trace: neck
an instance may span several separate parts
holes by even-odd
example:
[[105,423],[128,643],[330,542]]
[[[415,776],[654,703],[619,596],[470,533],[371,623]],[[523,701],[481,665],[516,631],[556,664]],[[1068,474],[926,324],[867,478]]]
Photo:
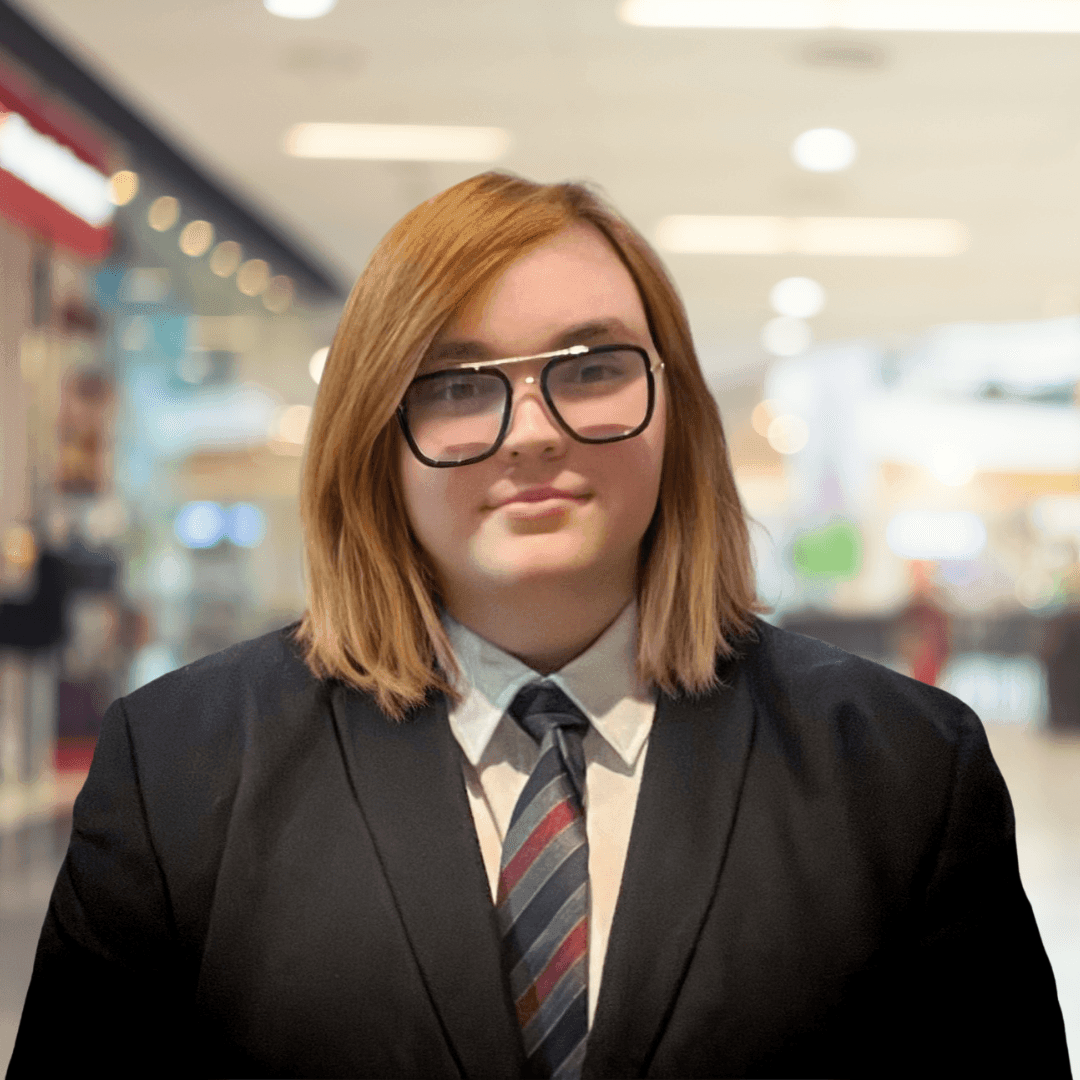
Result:
[[590,587],[579,581],[554,584],[548,582],[523,584],[478,593],[470,589],[467,596],[447,597],[447,610],[460,623],[542,674],[549,674],[558,670],[589,648],[615,620],[632,598],[632,588],[602,588],[602,581]]

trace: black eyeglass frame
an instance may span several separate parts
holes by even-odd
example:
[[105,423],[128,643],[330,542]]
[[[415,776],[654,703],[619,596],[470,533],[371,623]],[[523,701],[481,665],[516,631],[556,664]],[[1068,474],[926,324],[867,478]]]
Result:
[[[449,372],[480,372],[489,370],[503,382],[505,389],[505,403],[499,432],[492,446],[482,454],[458,461],[438,461],[427,457],[419,448],[409,428],[406,403],[408,392],[396,410],[397,419],[407,443],[414,455],[422,464],[435,468],[447,468],[473,464],[491,457],[499,450],[508,432],[513,409],[513,385],[499,366],[545,359],[549,362],[541,370],[539,379],[542,396],[552,415],[563,430],[576,441],[589,444],[611,443],[635,437],[647,428],[654,414],[656,397],[654,372],[664,368],[662,360],[654,367],[646,350],[638,345],[612,344],[596,346],[575,345],[565,349],[527,356],[466,363],[419,376],[410,383],[409,389],[417,383],[444,376]],[[592,438],[578,435],[562,417],[552,398],[548,385],[549,373],[566,360],[588,355],[630,351],[637,353],[644,363],[647,381],[647,406],[644,420],[631,431],[617,435]],[[525,381],[534,382],[531,376]]]

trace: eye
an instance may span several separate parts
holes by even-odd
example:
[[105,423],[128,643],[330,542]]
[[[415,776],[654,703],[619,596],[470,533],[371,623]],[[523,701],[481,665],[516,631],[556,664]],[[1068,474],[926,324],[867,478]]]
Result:
[[409,390],[407,401],[411,410],[420,412],[458,415],[499,407],[504,395],[502,383],[494,376],[472,373],[457,373],[447,372],[418,380]]
[[584,383],[601,381],[620,376],[621,370],[615,366],[596,361],[582,365],[574,374],[577,381]]
[[634,352],[612,351],[577,357],[558,366],[552,373],[552,383],[567,392],[574,390],[599,389],[615,386],[644,373],[644,366],[639,356]]

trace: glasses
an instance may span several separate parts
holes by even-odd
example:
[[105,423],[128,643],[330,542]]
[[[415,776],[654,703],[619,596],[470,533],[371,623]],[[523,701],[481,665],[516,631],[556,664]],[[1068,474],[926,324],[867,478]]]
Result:
[[[537,355],[471,363],[417,377],[409,386],[396,414],[411,451],[424,465],[439,468],[467,465],[491,457],[504,442],[511,420],[513,387],[501,367],[527,361],[548,360],[540,372],[539,382],[543,398],[556,421],[575,441],[594,444],[615,442],[636,436],[649,425],[655,406],[655,370],[645,349],[631,345],[606,345],[593,347],[579,346]],[[531,375],[524,380],[531,385],[537,380]]]

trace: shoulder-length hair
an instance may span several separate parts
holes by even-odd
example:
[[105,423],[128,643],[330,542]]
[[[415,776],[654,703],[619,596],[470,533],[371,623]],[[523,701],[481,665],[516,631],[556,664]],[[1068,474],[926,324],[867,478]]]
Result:
[[439,584],[410,528],[399,484],[400,435],[394,414],[428,347],[456,309],[524,254],[575,224],[589,223],[607,238],[637,284],[664,372],[669,410],[658,507],[642,542],[637,580],[638,620],[637,667],[640,680],[671,693],[699,693],[715,685],[717,658],[731,653],[733,640],[748,631],[757,606],[747,524],[733,477],[719,412],[702,376],[682,304],[659,259],[644,239],[593,191],[575,182],[545,185],[493,171],[469,179],[428,200],[401,219],[379,243],[349,298],[330,348],[311,423],[301,493],[309,606],[297,631],[308,666],[319,677],[334,678],[371,695],[388,715],[398,720],[436,691],[453,697],[457,667],[440,619]]

